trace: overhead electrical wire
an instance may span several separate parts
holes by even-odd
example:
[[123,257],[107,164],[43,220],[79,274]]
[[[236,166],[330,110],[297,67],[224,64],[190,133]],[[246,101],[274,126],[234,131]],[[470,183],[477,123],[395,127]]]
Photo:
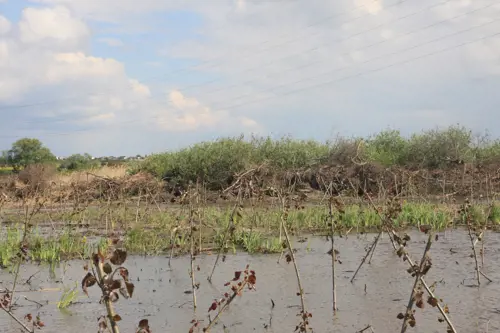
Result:
[[[444,0],[425,7],[406,15],[382,23],[374,27],[358,32],[337,40],[334,39],[306,50],[274,60],[265,64],[261,64],[255,67],[238,72],[232,75],[245,73],[254,70],[273,64],[298,55],[301,55],[318,50],[323,46],[328,45],[335,41],[346,41],[363,34],[372,32],[380,28],[385,26],[413,16],[426,11],[453,1],[454,0]],[[422,28],[420,28],[399,35],[394,38],[387,39],[373,43],[351,51],[340,54],[339,56],[346,55],[350,53],[360,51],[378,45],[395,40],[399,38],[423,31],[434,26],[438,25],[492,6],[498,3],[492,3],[485,6],[478,8],[472,10],[441,21],[433,23]],[[258,77],[244,82],[221,87],[203,92],[205,93],[212,93],[240,86],[244,86],[259,80],[262,77]],[[310,62],[304,65],[290,68],[280,72],[267,75],[273,77],[284,73],[291,72],[312,66],[325,61],[319,59],[318,61]],[[38,123],[59,122],[69,120],[69,118],[60,117],[57,119],[50,119],[46,121],[42,120],[23,122],[26,123]],[[216,79],[202,84],[198,84],[176,89],[177,90],[183,92],[191,88],[198,87],[218,81],[220,79]],[[253,94],[246,94],[235,99],[240,99]],[[283,86],[272,87],[272,91]],[[171,97],[166,101],[172,102]]]
[[[298,94],[306,91],[323,87],[350,79],[382,71],[396,66],[405,64],[438,54],[462,47],[473,43],[494,37],[499,36],[500,32],[495,33],[447,47],[408,59],[403,60],[376,68],[328,81],[320,83],[310,86],[290,91],[277,96],[272,96],[222,108],[226,110],[236,109],[248,105],[263,101],[274,99],[280,97],[289,96],[293,94]],[[440,40],[452,36],[478,28],[499,21],[500,19],[496,19],[491,21],[445,36],[424,43],[419,46]],[[109,125],[105,127],[99,128],[77,130],[69,132],[47,132],[43,135],[70,135],[79,132],[90,132],[102,129],[109,129]],[[145,119],[137,119],[115,123],[115,125],[130,123],[136,123]],[[411,49],[415,49],[417,46],[413,46],[413,47],[392,53],[391,55],[407,51]],[[158,119],[159,115],[153,117],[149,117],[146,119]],[[4,138],[13,136],[0,136]]]
[[[102,93],[97,94],[92,92],[88,92],[75,96],[55,99],[47,101],[17,105],[11,105],[0,107],[0,111],[8,109],[18,109],[57,103],[63,100],[71,100],[86,97],[106,94]],[[296,37],[284,42],[282,40],[279,44],[275,44],[263,50],[255,50],[256,47],[269,43],[272,40],[268,40],[237,50],[243,54],[242,60],[263,52],[301,39]],[[141,80],[142,83],[148,82],[166,76],[180,73],[207,65],[216,60],[223,60],[215,65],[219,65],[224,63],[225,55],[215,58],[206,60],[198,64],[180,68],[166,73]],[[309,24],[305,27],[301,29],[302,31],[329,21],[336,17],[341,16],[346,13],[361,9],[367,6],[372,2],[376,2],[379,0],[372,0],[368,3],[357,6],[350,10],[333,14]],[[410,0],[399,0],[397,2],[382,8],[385,9],[401,5]],[[341,23],[343,24],[352,22],[369,14],[370,13],[365,14]],[[294,35],[294,33],[287,32],[276,39],[290,35]],[[106,93],[110,93],[109,89]],[[306,35],[302,37],[309,37]]]

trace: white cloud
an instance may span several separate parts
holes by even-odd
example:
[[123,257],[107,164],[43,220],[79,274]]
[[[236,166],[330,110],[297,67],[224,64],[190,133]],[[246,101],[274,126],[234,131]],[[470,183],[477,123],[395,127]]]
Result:
[[63,43],[79,41],[80,39],[88,37],[90,33],[88,28],[82,20],[72,17],[70,12],[67,8],[59,6],[54,8],[27,8],[23,10],[22,19],[19,25],[21,41],[25,43],[37,43],[48,39],[57,41]]
[[158,115],[158,123],[166,130],[179,132],[196,130],[202,128],[216,128],[223,129],[231,126],[235,126],[239,128],[256,128],[258,125],[255,120],[245,117],[241,117],[235,116],[224,110],[213,110],[196,99],[184,96],[180,91],[174,90],[168,94],[168,102],[172,107],[160,111]]
[[77,52],[75,53],[60,53],[54,54],[54,60],[47,68],[47,78],[50,83],[59,83],[66,80],[99,77],[103,78],[110,77],[124,76],[124,68],[123,64],[113,59],[105,59],[91,56],[87,56],[81,52]]
[[355,0],[355,4],[360,7],[365,11],[372,15],[377,15],[382,9],[382,0]]
[[99,42],[107,45],[113,47],[120,47],[124,46],[124,45],[123,41],[117,38],[99,38],[98,40]]
[[[96,149],[148,150],[152,147],[167,149],[166,142],[174,141],[179,145],[201,138],[207,130],[223,136],[231,129],[242,131],[270,131],[324,139],[335,124],[335,131],[369,133],[389,125],[415,131],[438,124],[465,122],[475,116],[477,125],[486,126],[499,117],[491,112],[500,101],[491,86],[472,85],[466,78],[500,75],[500,38],[493,38],[438,54],[439,50],[473,40],[498,31],[500,23],[477,29],[471,29],[474,25],[499,17],[500,5],[480,9],[490,3],[486,0],[456,0],[439,5],[433,0],[409,1],[344,0],[334,1],[247,1],[239,0],[193,1],[121,0],[119,7],[114,0],[32,0],[39,8],[25,11],[18,26],[14,22],[0,42],[0,102],[30,103],[29,95],[40,89],[48,94],[33,100],[50,100],[68,96],[74,98],[62,105],[33,108],[33,115],[48,114],[74,120],[69,123],[85,124],[93,131],[95,125],[111,125],[114,130],[78,135],[81,141]],[[163,59],[150,54],[136,60],[137,53],[133,55],[134,63],[124,63],[103,54],[91,53],[90,41],[118,47],[123,39],[128,42],[121,52],[136,52],[156,38],[141,38],[140,45],[134,45],[122,36],[113,34],[116,39],[108,38],[109,30],[101,31],[95,21],[113,22],[112,28],[132,27],[126,32],[133,34],[138,27],[146,27],[157,34],[169,31],[149,14],[181,9],[183,14],[196,19],[196,35],[191,34],[191,26],[181,26],[184,32],[179,42],[156,46],[163,51]],[[187,59],[203,64],[177,75],[165,75]],[[126,72],[163,78],[152,83],[131,78]],[[418,47],[418,45],[465,29],[469,31]],[[35,35],[28,27],[40,26],[44,21],[51,21]],[[87,21],[93,21],[92,26],[99,35],[92,36]],[[175,140],[166,140],[168,133],[176,133]],[[27,43],[16,37],[19,33]],[[420,59],[392,66],[413,59]]]
[[6,34],[6,33],[10,31],[11,27],[11,25],[10,21],[6,18],[4,16],[0,15],[0,35]]

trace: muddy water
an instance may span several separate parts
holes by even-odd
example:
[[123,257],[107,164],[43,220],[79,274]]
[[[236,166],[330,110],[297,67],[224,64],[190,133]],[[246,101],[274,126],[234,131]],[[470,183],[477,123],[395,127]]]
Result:
[[[328,252],[330,243],[321,238],[310,238],[304,243],[297,243],[297,258],[303,283],[307,308],[313,315],[311,322],[314,332],[338,332],[353,333],[371,324],[375,332],[400,332],[401,321],[395,317],[405,309],[414,280],[406,272],[407,266],[393,252],[387,237],[382,238],[370,265],[365,265],[352,285],[349,280],[364,254],[364,249],[372,240],[374,235],[353,236],[337,240],[342,264],[338,266],[338,316],[332,320],[331,281],[331,266]],[[241,270],[248,263],[257,273],[257,291],[246,292],[233,303],[212,332],[222,332],[224,324],[228,332],[294,332],[301,299],[296,295],[297,289],[293,264],[277,263],[278,255],[248,255],[243,253],[229,256],[217,269],[211,286],[206,279],[215,259],[215,255],[206,255],[196,259],[201,271],[196,272],[201,286],[197,293],[198,306],[197,317],[207,323],[207,311],[213,299],[225,292],[224,283],[233,276],[235,270]],[[431,255],[434,264],[426,279],[430,285],[437,280],[436,294],[448,303],[451,318],[459,332],[500,332],[500,234],[487,233],[484,272],[495,281],[488,284],[484,279],[480,289],[474,287],[474,260],[468,256],[470,252],[468,235],[464,231],[455,230],[439,233],[439,241],[433,244]],[[134,297],[127,300],[121,298],[115,307],[124,320],[120,323],[122,332],[134,332],[134,326],[141,318],[148,318],[154,332],[188,332],[193,315],[191,295],[184,292],[190,290],[190,280],[188,275],[189,257],[174,258],[170,269],[166,257],[131,257],[125,262],[136,285]],[[56,304],[61,292],[50,289],[81,282],[83,261],[70,261],[64,274],[63,264],[55,270],[57,280],[51,279],[47,268],[27,265],[22,268],[22,282],[41,269],[31,280],[31,286],[21,283],[18,294],[47,305],[39,306],[21,298],[16,313],[21,317],[27,313],[40,314],[46,325],[42,332],[96,332],[96,319],[105,309],[97,303],[99,291],[94,286],[90,291],[90,298],[80,295],[77,302],[64,311],[57,310]],[[409,331],[423,333],[446,332],[446,324],[438,322],[439,312],[426,304],[425,309],[416,311],[417,326]],[[426,238],[424,234],[411,232],[412,239],[409,248],[414,259],[420,259]],[[0,312],[0,332],[18,332],[16,324]],[[4,272],[0,273],[1,288],[10,286],[11,278]],[[271,299],[276,303],[271,311]]]

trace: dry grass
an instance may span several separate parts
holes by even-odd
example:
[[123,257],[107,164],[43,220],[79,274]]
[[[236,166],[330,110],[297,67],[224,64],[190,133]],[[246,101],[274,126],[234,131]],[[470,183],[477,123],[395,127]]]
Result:
[[94,180],[96,177],[114,179],[123,177],[127,175],[127,167],[123,165],[118,166],[105,166],[89,170],[73,172],[65,174],[58,174],[54,176],[51,180],[56,183],[62,185],[73,183],[78,183],[90,181]]

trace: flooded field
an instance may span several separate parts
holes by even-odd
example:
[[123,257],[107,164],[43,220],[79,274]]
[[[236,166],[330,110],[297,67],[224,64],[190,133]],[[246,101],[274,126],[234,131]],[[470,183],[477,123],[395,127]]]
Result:
[[[292,333],[299,321],[300,301],[293,264],[283,259],[277,264],[279,255],[253,255],[239,253],[229,256],[217,266],[211,285],[207,280],[215,260],[216,255],[201,255],[195,260],[200,269],[196,274],[196,280],[201,285],[197,291],[198,309],[193,314],[189,256],[173,258],[169,268],[167,257],[151,257],[129,256],[125,265],[135,286],[134,297],[116,302],[116,309],[123,319],[120,323],[121,332],[134,332],[140,319],[147,318],[153,332],[188,332],[191,320],[196,316],[204,327],[207,323],[210,304],[228,290],[223,285],[248,264],[257,274],[256,291],[246,291],[232,303],[211,332],[244,332]],[[414,280],[406,271],[408,267],[394,252],[386,234],[379,243],[371,263],[363,266],[353,283],[349,281],[365,253],[365,249],[373,240],[375,234],[351,235],[347,238],[335,238],[341,264],[337,266],[337,301],[339,310],[334,320],[332,314],[332,292],[330,244],[325,238],[309,237],[305,243],[294,242],[297,251],[296,255],[305,292],[306,309],[312,313],[311,326],[315,332],[355,333],[371,324],[374,332],[400,332],[402,321],[396,318],[399,313],[405,311]],[[439,232],[439,240],[433,243],[430,253],[434,265],[425,278],[429,285],[437,281],[435,294],[449,305],[450,318],[458,332],[474,333],[500,332],[500,233],[487,233],[485,240],[485,265],[483,271],[493,282],[482,279],[480,288],[476,287],[474,264],[468,233],[462,230]],[[105,314],[105,307],[99,304],[99,291],[96,287],[89,289],[89,298],[82,293],[80,283],[85,273],[83,269],[85,261],[73,260],[55,267],[55,276],[50,274],[47,266],[21,265],[21,278],[14,298],[20,297],[15,313],[22,318],[26,313],[39,314],[46,325],[41,332],[97,332],[97,316]],[[446,323],[438,323],[439,312],[426,303],[425,309],[416,309],[417,326],[407,331],[425,333],[446,332]],[[427,235],[412,230],[408,248],[414,261],[421,259]],[[79,295],[77,301],[64,310],[59,310],[56,305],[61,295],[63,286],[72,287],[78,283]],[[4,313],[0,313],[0,332],[19,332],[19,326]],[[0,288],[11,288],[12,276],[3,270],[0,274]]]

